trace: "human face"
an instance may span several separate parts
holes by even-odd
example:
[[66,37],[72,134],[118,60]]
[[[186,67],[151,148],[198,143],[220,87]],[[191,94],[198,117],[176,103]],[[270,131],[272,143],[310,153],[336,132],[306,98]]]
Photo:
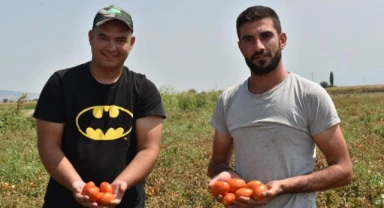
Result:
[[89,32],[89,39],[93,56],[92,60],[98,68],[105,70],[111,71],[115,70],[119,70],[123,67],[124,63],[128,56],[132,48],[135,41],[135,38],[132,33],[124,23],[118,20],[112,20],[108,21],[100,26],[95,28]]
[[253,73],[257,75],[263,75],[268,74],[273,71],[277,68],[281,60],[281,52],[285,46],[286,42],[286,34],[284,33],[278,34],[274,26],[273,20],[270,18],[263,18],[263,19],[250,22],[243,24],[239,29],[240,33],[240,39],[238,45],[243,55],[248,66]]

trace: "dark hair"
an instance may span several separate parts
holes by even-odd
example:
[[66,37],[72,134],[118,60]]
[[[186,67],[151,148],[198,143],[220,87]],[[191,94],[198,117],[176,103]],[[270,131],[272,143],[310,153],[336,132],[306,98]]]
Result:
[[273,22],[278,34],[282,33],[281,32],[281,26],[279,18],[276,12],[272,9],[268,7],[262,6],[252,6],[243,11],[238,17],[236,23],[237,33],[239,40],[240,38],[240,33],[239,29],[242,25],[246,23],[251,22],[265,18],[271,18]]

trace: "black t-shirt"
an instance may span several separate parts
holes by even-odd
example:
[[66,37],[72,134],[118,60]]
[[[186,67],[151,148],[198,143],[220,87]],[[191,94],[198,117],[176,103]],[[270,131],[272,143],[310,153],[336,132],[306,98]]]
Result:
[[[136,155],[136,145],[135,120],[150,115],[157,115],[166,117],[159,92],[154,84],[143,75],[132,71],[125,67],[117,83],[107,85],[97,82],[92,75],[89,68],[89,62],[74,67],[57,71],[48,80],[41,93],[33,116],[38,119],[65,124],[62,142],[62,149],[65,155],[85,182],[92,181],[97,185],[104,181],[111,182],[120,174]],[[51,176],[47,188],[44,207],[82,207],[75,200],[71,191],[58,183]],[[144,207],[145,192],[144,188],[145,180],[128,190],[127,190],[119,207]]]

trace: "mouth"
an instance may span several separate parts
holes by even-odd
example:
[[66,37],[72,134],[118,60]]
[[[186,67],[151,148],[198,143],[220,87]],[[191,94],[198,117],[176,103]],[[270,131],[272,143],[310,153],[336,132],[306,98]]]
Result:
[[258,56],[260,57],[256,57],[252,60],[258,60],[262,59],[269,58],[269,56]]
[[119,55],[113,54],[100,53],[107,59],[113,59],[117,57]]

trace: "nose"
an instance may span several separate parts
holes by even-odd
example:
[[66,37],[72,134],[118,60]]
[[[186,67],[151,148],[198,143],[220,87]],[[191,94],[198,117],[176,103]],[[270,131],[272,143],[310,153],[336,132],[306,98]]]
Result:
[[108,52],[112,52],[116,51],[116,47],[115,42],[111,40],[112,41],[109,41],[106,48]]
[[261,40],[257,38],[255,42],[254,48],[255,46],[256,51],[259,51],[257,52],[265,50],[265,47]]

